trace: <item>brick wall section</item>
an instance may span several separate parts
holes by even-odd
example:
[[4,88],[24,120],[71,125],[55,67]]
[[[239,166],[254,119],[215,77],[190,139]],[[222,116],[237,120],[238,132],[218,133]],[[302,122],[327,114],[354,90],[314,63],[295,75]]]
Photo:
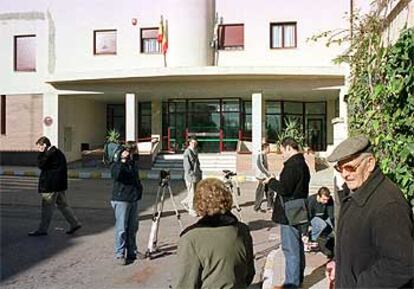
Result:
[[43,116],[42,99],[42,95],[6,95],[6,135],[0,135],[0,151],[27,151],[36,150],[35,142],[43,134],[43,127],[42,120]]
[[[236,167],[238,174],[243,175],[250,175],[254,176],[256,174],[252,167],[251,162],[252,154],[237,154]],[[281,154],[273,153],[269,153],[268,158],[269,168],[272,173],[279,174],[283,167],[283,159]],[[311,153],[305,153],[304,156],[312,175],[315,171],[315,155]]]

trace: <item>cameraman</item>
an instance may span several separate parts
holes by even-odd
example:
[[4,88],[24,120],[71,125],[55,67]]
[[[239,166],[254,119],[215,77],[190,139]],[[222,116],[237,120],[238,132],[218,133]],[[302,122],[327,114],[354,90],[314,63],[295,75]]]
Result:
[[114,162],[111,168],[111,173],[114,181],[113,186],[111,204],[114,211],[116,221],[115,224],[115,254],[116,262],[120,265],[125,265],[136,259],[137,251],[136,238],[136,234],[138,230],[138,201],[142,196],[142,186],[139,178],[138,169],[133,156],[136,149],[134,146],[126,146],[121,151],[119,159]]

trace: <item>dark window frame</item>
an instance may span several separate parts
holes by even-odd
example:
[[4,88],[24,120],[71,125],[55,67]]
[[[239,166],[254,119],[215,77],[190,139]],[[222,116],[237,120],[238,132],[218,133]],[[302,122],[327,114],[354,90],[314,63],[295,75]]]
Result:
[[[151,101],[147,101],[145,102],[139,102],[138,105],[138,140],[151,138],[152,134],[152,103]],[[149,120],[149,128],[147,128],[149,131],[149,135],[147,135],[143,134],[144,127],[143,126],[143,118],[148,118]],[[144,105],[149,105],[149,112],[144,110]],[[146,113],[143,112],[145,111]]]
[[[149,37],[143,37],[143,33],[144,31],[155,30],[158,34],[158,27],[145,27],[140,29],[140,53],[143,54],[161,54],[161,46],[157,39],[157,36],[153,37],[155,38]],[[145,46],[143,41],[149,39],[155,39],[155,40],[157,44],[157,51],[152,52],[148,52],[144,51]]]
[[[117,29],[102,29],[98,30],[93,30],[93,54],[97,56],[102,55],[117,55],[117,51],[118,49],[117,45],[118,39],[117,34]],[[116,33],[115,36],[116,37],[115,42],[116,46],[115,47],[115,51],[113,52],[97,52],[96,48],[96,37],[97,33],[101,33],[102,32],[114,32]]]
[[1,120],[0,129],[0,134],[2,135],[6,135],[6,95],[1,95],[0,102],[1,102],[0,107],[0,122]]
[[[292,21],[290,22],[271,22],[270,25],[270,49],[295,49],[298,47],[297,44],[297,22]],[[287,26],[288,25],[294,25],[295,29],[295,33],[294,42],[295,40],[294,46],[290,46],[286,47],[285,44],[285,26]],[[281,26],[282,28],[282,43],[281,47],[273,47],[273,27],[275,27],[276,26]]]
[[32,37],[36,38],[36,34],[28,34],[26,35],[15,35],[14,38],[14,71],[17,72],[36,72],[36,48],[34,52],[33,52],[35,55],[35,67],[31,69],[18,69],[18,65],[17,48],[17,42],[18,38],[25,38]]
[[[226,51],[231,50],[244,50],[245,45],[244,30],[244,23],[236,23],[234,24],[223,24],[219,25],[218,30],[218,50]],[[225,28],[227,27],[231,27],[233,26],[241,26],[242,28],[242,35],[243,41],[241,45],[225,45]]]

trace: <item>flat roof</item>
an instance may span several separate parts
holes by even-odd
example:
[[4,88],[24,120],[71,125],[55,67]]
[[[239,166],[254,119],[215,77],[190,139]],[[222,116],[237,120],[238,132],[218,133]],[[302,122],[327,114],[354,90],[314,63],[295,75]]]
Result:
[[233,66],[223,67],[215,66],[193,67],[165,67],[151,68],[129,69],[120,69],[93,71],[80,71],[58,72],[53,75],[48,79],[46,79],[46,83],[55,84],[84,83],[95,83],[104,81],[106,82],[111,81],[118,82],[139,80],[140,81],[157,81],[162,80],[164,81],[182,79],[212,79],[251,78],[271,79],[276,78],[280,79],[287,78],[342,78],[346,75],[346,71],[344,67],[339,65],[333,66],[302,66],[298,67],[294,66],[249,66],[237,67]]

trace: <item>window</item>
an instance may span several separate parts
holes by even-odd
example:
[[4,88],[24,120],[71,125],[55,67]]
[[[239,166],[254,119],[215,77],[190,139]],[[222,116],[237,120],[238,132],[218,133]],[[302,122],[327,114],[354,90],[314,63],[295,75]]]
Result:
[[14,36],[14,71],[36,71],[36,35],[26,35],[22,36]]
[[266,111],[265,118],[265,122],[266,134],[267,140],[272,142],[277,140],[280,133],[281,133],[282,127],[282,121],[281,123],[282,117],[281,118],[282,112],[282,103],[279,101],[267,101],[265,111]]
[[141,31],[141,53],[149,53],[147,54],[155,53],[159,53],[161,52],[160,48],[160,44],[157,40],[158,32],[158,28],[142,28]]
[[6,133],[6,95],[1,95],[1,97],[0,102],[1,100],[0,109],[0,118],[1,122],[0,127],[0,133],[1,135],[5,135]]
[[252,102],[250,101],[243,101],[242,106],[242,140],[251,141],[252,135]]
[[290,23],[270,23],[270,48],[293,48],[297,47],[297,31],[295,21]]
[[125,139],[125,105],[123,104],[107,104],[107,119],[106,117],[107,125],[107,130],[111,130],[115,129],[119,134],[120,132],[120,139],[123,140]]
[[230,25],[220,25],[219,28],[219,44],[218,48],[221,50],[233,50],[243,49],[244,47],[244,25],[242,24],[232,24]]
[[151,119],[152,115],[151,110],[151,102],[140,102],[139,105],[139,110],[138,131],[138,137],[140,140],[146,138],[144,139],[149,138],[149,141],[151,138],[151,131],[152,133],[151,124],[152,124]]
[[94,55],[99,55],[116,54],[117,50],[117,31],[115,30],[96,30],[98,31],[94,31]]

